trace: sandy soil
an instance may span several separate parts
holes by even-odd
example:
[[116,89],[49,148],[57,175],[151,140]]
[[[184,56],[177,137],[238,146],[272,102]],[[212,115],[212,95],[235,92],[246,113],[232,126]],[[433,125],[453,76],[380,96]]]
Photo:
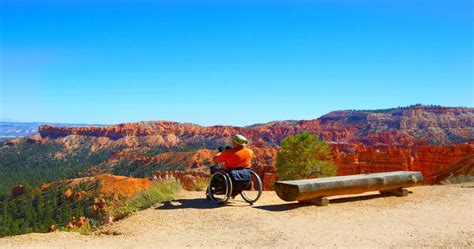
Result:
[[265,192],[260,200],[253,206],[249,206],[239,196],[227,206],[218,207],[203,198],[205,193],[197,192],[186,192],[178,199],[141,212],[102,228],[100,235],[83,235],[61,232],[46,234],[31,234],[0,239],[0,247],[4,248],[23,247],[87,248],[106,247],[120,248],[155,247],[165,248],[174,247],[332,247],[338,246],[349,247],[401,247],[445,246],[454,247],[474,247],[474,184],[467,184],[440,186],[424,186],[411,189],[412,193],[407,197],[382,197],[374,192],[354,197],[333,197],[328,207],[322,207],[283,202],[272,192]]

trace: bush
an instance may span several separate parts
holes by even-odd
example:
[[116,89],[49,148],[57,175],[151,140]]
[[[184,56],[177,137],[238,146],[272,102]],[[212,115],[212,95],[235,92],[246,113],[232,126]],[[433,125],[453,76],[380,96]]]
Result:
[[176,194],[182,190],[182,186],[178,181],[174,180],[165,180],[157,183],[153,185],[139,193],[115,207],[111,210],[111,214],[114,219],[117,220],[124,218],[137,211],[148,208],[158,203],[171,200],[175,198]]
[[289,136],[282,140],[280,151],[277,153],[276,166],[276,175],[279,180],[286,180],[305,179],[311,177],[324,177],[336,175],[337,169],[333,162],[330,159],[330,150],[326,143],[320,140],[314,135],[308,132],[304,132],[295,136]]
[[209,178],[200,177],[196,177],[196,180],[194,186],[194,190],[197,191],[202,191],[206,190],[208,185],[209,185]]

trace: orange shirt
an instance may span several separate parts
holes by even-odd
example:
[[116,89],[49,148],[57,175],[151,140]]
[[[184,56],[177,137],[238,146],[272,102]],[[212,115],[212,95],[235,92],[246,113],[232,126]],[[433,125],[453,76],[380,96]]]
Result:
[[224,163],[223,164],[222,168],[226,169],[227,168],[239,168],[241,167],[246,168],[250,168],[252,163],[253,151],[247,148],[243,147],[237,147],[229,150],[227,150],[221,153],[217,158],[217,162],[222,163]]

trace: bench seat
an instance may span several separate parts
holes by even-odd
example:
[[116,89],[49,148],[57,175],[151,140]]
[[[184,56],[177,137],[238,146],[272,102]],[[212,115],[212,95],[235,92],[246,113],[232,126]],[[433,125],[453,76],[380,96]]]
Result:
[[[308,201],[324,197],[352,194],[358,194],[370,191],[379,191],[384,194],[390,192],[396,193],[404,188],[421,185],[423,181],[423,175],[419,172],[401,171],[391,172],[353,175],[312,179],[281,181],[275,182],[275,191],[280,198],[285,201]],[[404,192],[399,195],[406,195]]]

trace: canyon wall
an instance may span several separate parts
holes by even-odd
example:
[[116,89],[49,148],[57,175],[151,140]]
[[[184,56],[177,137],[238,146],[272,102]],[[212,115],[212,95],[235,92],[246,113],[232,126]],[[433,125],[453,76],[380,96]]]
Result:
[[141,145],[168,146],[182,146],[192,144],[202,144],[209,141],[220,142],[228,142],[231,136],[238,133],[246,135],[257,147],[269,146],[275,147],[287,136],[305,131],[309,131],[319,136],[325,141],[340,143],[360,143],[371,146],[382,144],[402,146],[425,145],[437,145],[463,143],[470,141],[474,136],[474,108],[460,108],[419,106],[411,108],[404,108],[370,111],[335,111],[313,120],[273,122],[245,127],[225,126],[214,126],[206,127],[185,123],[180,123],[164,121],[129,123],[103,127],[60,127],[44,125],[39,128],[40,137],[53,139],[74,135],[98,137],[104,137],[114,141],[120,141],[125,138],[140,138],[135,142]]
[[457,145],[434,146],[425,146],[403,147],[385,146],[373,147],[361,145],[332,145],[332,153],[334,161],[338,167],[338,175],[346,175],[372,173],[394,171],[421,171],[428,182],[439,172],[448,168],[464,158],[474,155],[474,144],[455,144]]

